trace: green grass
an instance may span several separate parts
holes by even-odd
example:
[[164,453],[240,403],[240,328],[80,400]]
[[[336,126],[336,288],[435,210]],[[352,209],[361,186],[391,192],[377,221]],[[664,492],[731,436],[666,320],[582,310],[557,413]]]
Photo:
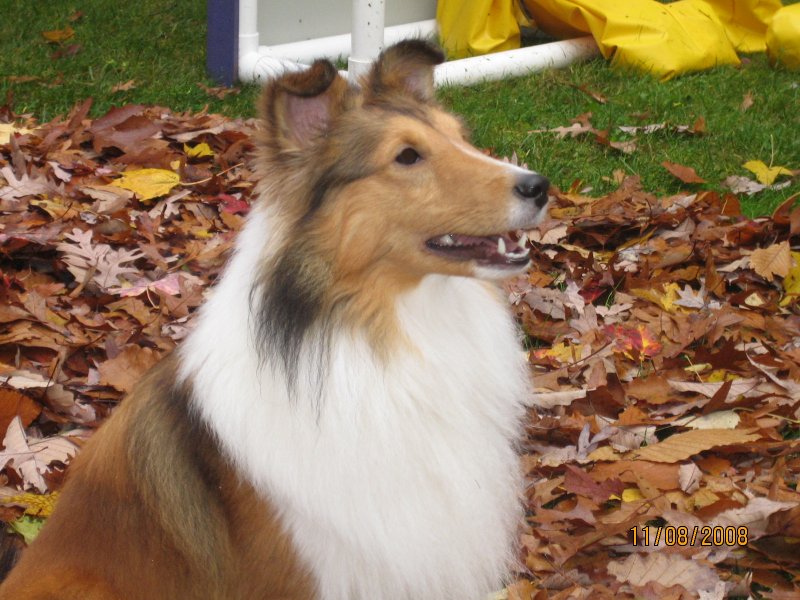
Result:
[[[598,60],[515,80],[483,84],[472,88],[443,90],[442,97],[446,104],[467,117],[477,145],[491,148],[503,156],[516,151],[521,159],[565,189],[577,179],[593,189],[593,194],[604,194],[616,186],[611,176],[616,169],[641,176],[645,189],[658,193],[675,193],[683,189],[721,189],[720,182],[729,175],[750,175],[741,165],[752,159],[800,170],[800,73],[770,68],[764,56],[753,56],[739,69],[728,67],[680,77],[663,84],[648,76],[611,69],[605,62]],[[665,132],[637,136],[637,151],[628,155],[603,147],[587,138],[557,140],[555,133],[529,133],[533,130],[570,125],[570,119],[590,111],[594,128],[610,130],[615,142],[632,138],[616,129],[619,125],[641,125],[664,122],[674,125],[691,125],[701,115],[707,122],[707,133],[699,137]],[[768,214],[784,199],[800,190],[798,182],[782,191],[765,191],[742,203],[749,214]],[[660,165],[664,160],[691,166],[709,183],[701,187],[680,183]],[[608,98],[603,105],[576,87],[583,86]],[[745,93],[751,92],[754,104],[744,112],[740,109]]]
[[[720,181],[729,175],[750,175],[741,164],[753,159],[800,170],[800,73],[771,68],[763,56],[752,56],[741,69],[721,68],[660,83],[648,76],[614,70],[601,60],[507,81],[443,90],[439,96],[446,105],[464,116],[473,129],[476,144],[506,156],[515,151],[529,166],[549,176],[562,189],[578,181],[600,195],[616,187],[611,175],[617,170],[640,175],[646,189],[663,195],[689,189],[720,189]],[[198,0],[142,0],[122,5],[112,0],[27,2],[0,0],[4,19],[0,20],[0,100],[11,92],[16,113],[33,113],[41,122],[65,113],[77,102],[91,96],[95,101],[92,113],[96,117],[112,106],[134,102],[167,106],[176,111],[208,109],[234,116],[254,116],[257,86],[243,85],[240,93],[220,100],[206,94],[197,84],[215,85],[205,75],[205,3]],[[593,112],[592,123],[597,129],[609,129],[614,140],[628,139],[616,126],[666,122],[674,125],[691,124],[701,115],[707,121],[707,134],[693,137],[664,132],[638,137],[638,151],[628,156],[599,145],[587,138],[558,140],[553,133],[532,133],[528,131],[569,125],[571,119],[584,112]],[[778,191],[766,191],[743,201],[747,214],[769,214],[779,202],[800,190],[800,177],[791,187]],[[81,49],[73,56],[57,59],[50,58],[57,47],[44,41],[41,31],[62,29],[71,24],[76,35],[62,45],[79,44]],[[709,183],[696,187],[676,181],[660,164],[666,160],[693,167]],[[602,105],[574,86],[586,86],[609,99]],[[133,79],[137,86],[129,91],[112,93],[111,87]],[[753,95],[754,105],[743,113],[739,108],[747,91]],[[78,10],[85,14],[73,24],[67,19]],[[24,83],[13,79],[26,75],[40,78]]]

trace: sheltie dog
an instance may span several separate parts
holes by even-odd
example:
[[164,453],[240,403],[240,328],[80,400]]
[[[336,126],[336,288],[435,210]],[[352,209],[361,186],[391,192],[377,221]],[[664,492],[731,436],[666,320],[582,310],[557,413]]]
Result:
[[487,156],[470,145],[463,124],[434,102],[433,67],[444,59],[439,48],[415,39],[386,49],[357,87],[348,83],[327,60],[266,83],[262,103],[263,126],[257,150],[257,199],[222,278],[197,317],[197,327],[179,349],[150,372],[76,458],[53,516],[0,589],[3,600],[200,600],[381,600],[480,599],[501,587],[515,564],[516,542],[523,517],[518,449],[529,388],[528,372],[514,324],[496,280],[522,272],[530,260],[525,244],[509,232],[532,228],[546,212],[548,180],[537,174]]

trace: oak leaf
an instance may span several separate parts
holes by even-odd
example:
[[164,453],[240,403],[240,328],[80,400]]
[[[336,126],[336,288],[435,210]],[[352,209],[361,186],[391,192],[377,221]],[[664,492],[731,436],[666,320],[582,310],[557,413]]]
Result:
[[72,232],[64,235],[66,239],[74,243],[64,242],[57,245],[57,250],[63,253],[63,259],[68,269],[80,284],[88,277],[103,289],[126,282],[126,276],[140,271],[136,268],[126,264],[134,261],[142,257],[143,253],[138,250],[113,249],[107,244],[92,244],[92,232],[74,228]]
[[701,593],[703,598],[724,598],[725,584],[713,569],[698,562],[676,554],[669,554],[661,552],[656,552],[647,555],[637,554],[632,554],[622,561],[613,561],[609,563],[607,569],[618,581],[639,587],[651,582],[655,582],[667,588],[677,585],[694,594]]
[[50,465],[54,462],[66,463],[73,456],[77,453],[78,448],[73,442],[62,436],[55,436],[39,439],[33,438],[29,439],[26,435],[20,418],[16,417],[9,425],[3,441],[4,451],[0,451],[0,469],[9,464],[22,478],[25,489],[35,489],[41,492],[47,491],[48,487],[42,474],[48,471]]

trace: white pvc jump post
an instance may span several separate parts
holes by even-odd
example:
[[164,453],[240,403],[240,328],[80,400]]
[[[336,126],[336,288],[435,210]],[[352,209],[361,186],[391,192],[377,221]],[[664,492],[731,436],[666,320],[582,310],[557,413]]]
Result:
[[[258,0],[239,0],[239,58],[238,62],[239,80],[250,81],[277,76],[284,72],[300,70],[316,58],[339,58],[348,55],[348,72],[342,72],[355,80],[368,70],[370,64],[385,46],[410,37],[429,37],[437,33],[435,20],[421,21],[384,28],[385,0],[353,0],[351,35],[347,34],[270,46],[260,46],[257,20]],[[590,36],[447,62],[436,67],[435,78],[436,85],[466,85],[483,81],[518,76],[548,68],[558,68],[597,55],[598,47]]]

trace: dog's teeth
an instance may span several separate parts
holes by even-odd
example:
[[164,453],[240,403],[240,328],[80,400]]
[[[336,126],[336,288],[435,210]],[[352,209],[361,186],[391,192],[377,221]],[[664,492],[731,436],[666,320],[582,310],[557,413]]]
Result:
[[506,246],[505,242],[502,237],[498,237],[498,253],[502,255],[506,255]]
[[528,240],[528,233],[523,231],[520,236],[518,242],[519,245],[523,247],[527,244]]
[[447,246],[451,246],[455,244],[455,241],[451,234],[446,234],[440,238],[442,243]]

